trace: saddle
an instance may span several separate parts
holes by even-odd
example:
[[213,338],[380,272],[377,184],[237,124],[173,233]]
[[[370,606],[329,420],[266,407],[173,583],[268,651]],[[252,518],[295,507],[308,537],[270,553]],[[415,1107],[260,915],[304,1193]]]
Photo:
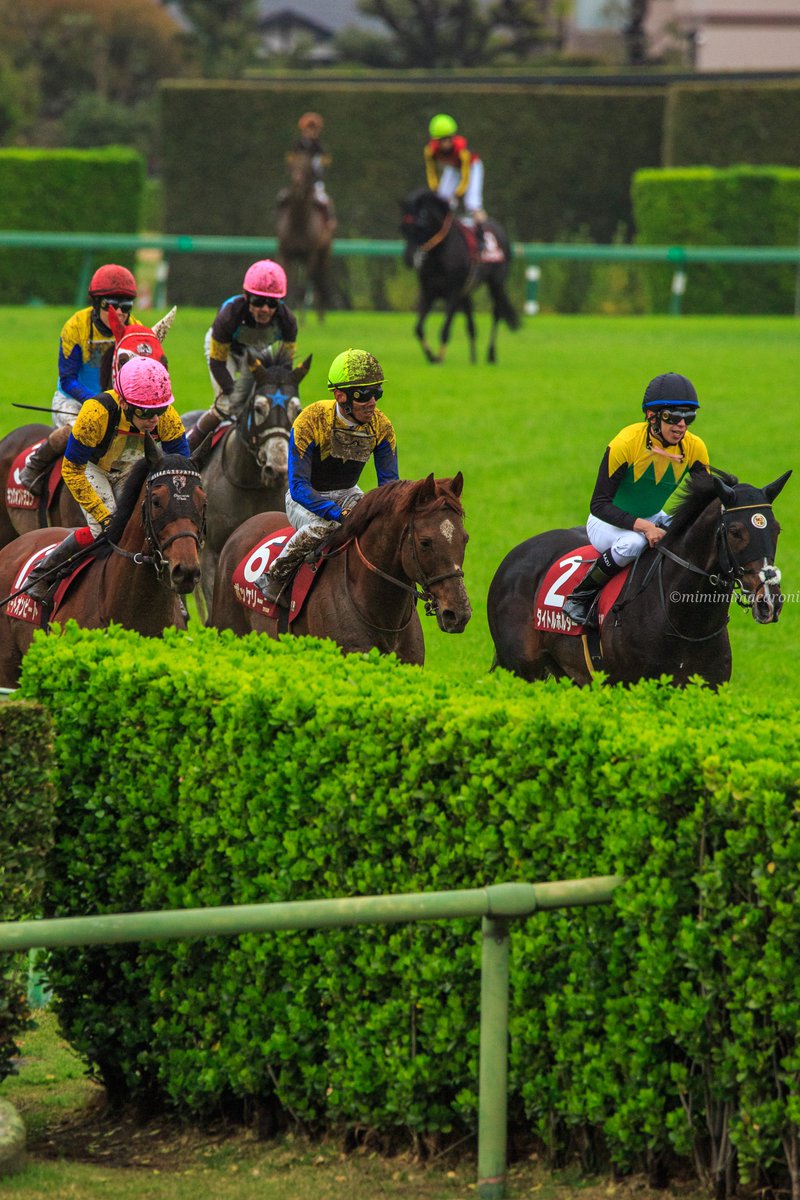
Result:
[[[96,558],[95,554],[87,553],[66,575],[55,578],[47,608],[49,615],[45,613],[43,605],[25,592],[21,592],[5,605],[5,613],[8,617],[25,621],[46,629],[78,576]],[[21,590],[32,571],[59,542],[54,542],[42,548],[25,562],[15,578],[11,593]]]
[[533,621],[536,632],[555,633],[582,638],[588,666],[596,670],[602,667],[602,654],[600,636],[603,624],[617,601],[630,572],[630,566],[614,575],[602,589],[596,602],[597,628],[588,628],[575,622],[563,612],[564,602],[585,578],[600,555],[592,545],[582,545],[559,556],[549,567],[540,585],[535,598]]
[[261,613],[270,619],[278,621],[279,632],[286,632],[300,613],[327,560],[324,547],[309,560],[301,561],[294,574],[284,587],[284,593],[289,592],[288,605],[278,604],[267,600],[255,582],[267,571],[295,531],[293,527],[288,526],[269,535],[254,546],[234,570],[232,577],[233,590],[239,602],[245,607]]
[[482,241],[479,241],[474,225],[468,225],[459,220],[458,225],[465,240],[468,248],[472,264],[493,264],[505,262],[506,255],[493,230],[484,225],[483,230]]
[[50,469],[46,485],[36,497],[20,480],[20,476],[29,456],[42,445],[45,439],[40,440],[24,449],[14,459],[6,481],[6,507],[10,509],[27,510],[39,510],[41,523],[46,525],[45,516],[54,503],[58,489],[62,482],[62,457],[58,458]]

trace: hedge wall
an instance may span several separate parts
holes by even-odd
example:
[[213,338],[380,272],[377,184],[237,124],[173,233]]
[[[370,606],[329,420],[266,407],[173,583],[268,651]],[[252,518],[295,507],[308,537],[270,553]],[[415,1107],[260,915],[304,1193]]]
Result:
[[[137,151],[124,147],[108,147],[96,150],[0,149],[0,228],[12,230],[129,233],[139,232],[145,175],[144,160]],[[70,251],[0,248],[0,303],[16,304],[34,301],[51,304],[72,303],[84,256],[83,251]],[[133,270],[133,255],[116,258]],[[101,253],[95,256],[95,266],[109,258]]]
[[667,93],[662,164],[666,166],[699,165],[726,167],[741,163],[768,165],[776,163],[800,167],[800,80],[751,83],[692,83],[671,85]]
[[[456,888],[520,879],[535,881],[617,872],[627,877],[612,907],[541,914],[516,927],[512,940],[511,1115],[553,1158],[580,1155],[586,1167],[610,1161],[623,1169],[693,1158],[701,1178],[723,1196],[740,1175],[777,1190],[786,1186],[786,1161],[800,1133],[796,1104],[800,1017],[797,977],[800,753],[792,700],[761,708],[742,694],[646,683],[626,690],[526,684],[499,673],[468,689],[375,655],[345,658],[330,643],[170,631],[143,654],[138,636],[121,630],[80,632],[72,625],[61,638],[38,637],[25,659],[22,690],[51,706],[57,726],[56,762],[61,783],[57,848],[49,875],[47,908],[65,914]],[[54,956],[53,979],[67,1036],[100,1070],[115,1094],[198,1114],[230,1101],[267,1106],[307,1123],[461,1133],[475,1129],[480,938],[475,922],[437,923],[70,951]]]
[[[332,155],[327,184],[336,203],[341,237],[398,238],[399,200],[424,181],[422,151],[431,114],[441,110],[452,111],[486,165],[485,197],[488,210],[506,224],[513,239],[556,240],[581,229],[594,240],[606,241],[631,220],[629,181],[635,168],[659,164],[664,104],[663,89],[562,88],[550,85],[441,85],[432,89],[376,82],[369,87],[344,84],[303,84],[298,82],[208,83],[173,81],[161,85],[162,149],[166,205],[166,233],[274,236],[275,196],[285,182],[285,154],[295,135],[297,118],[305,109],[318,109],[326,119],[324,140]],[[169,285],[170,301],[182,304],[216,304],[239,288],[247,259],[193,254],[173,257]],[[392,292],[395,278],[411,274],[400,264],[376,260],[366,264],[340,259],[336,272],[347,298],[371,304]]]
[[[738,166],[729,168],[693,167],[638,171],[633,178],[632,193],[637,243],[671,245],[796,245],[800,223],[800,168]],[[688,286],[683,306],[686,313],[794,313],[797,268],[738,265],[691,265],[688,271]],[[666,308],[671,267],[645,267],[653,309]]]
[[[41,706],[26,702],[0,701],[0,795],[2,799],[2,818],[0,822],[0,920],[19,920],[39,913],[45,873],[45,859],[52,842],[54,793],[50,773],[52,762],[52,734],[49,719]],[[19,1051],[14,1040],[27,1025],[29,1015],[26,1001],[27,955],[4,955],[0,967],[0,1081],[13,1071],[12,1060]]]

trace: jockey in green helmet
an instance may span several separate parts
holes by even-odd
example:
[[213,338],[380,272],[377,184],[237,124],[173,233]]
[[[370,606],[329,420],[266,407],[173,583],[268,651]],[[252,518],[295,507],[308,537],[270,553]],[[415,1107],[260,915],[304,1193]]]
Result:
[[480,157],[469,148],[466,138],[458,134],[458,127],[454,118],[447,114],[439,113],[432,118],[429,124],[430,139],[424,149],[424,160],[428,187],[456,208],[461,199],[468,218],[472,220],[480,233],[480,227],[487,217],[483,207],[483,190],[484,168]]

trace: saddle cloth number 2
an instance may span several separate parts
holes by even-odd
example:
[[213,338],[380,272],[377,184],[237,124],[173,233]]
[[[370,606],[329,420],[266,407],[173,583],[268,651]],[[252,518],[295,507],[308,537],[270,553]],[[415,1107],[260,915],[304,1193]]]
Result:
[[544,599],[544,606],[562,609],[566,598],[559,590],[576,572],[584,560],[579,554],[561,560],[558,564],[559,569],[566,568],[556,579],[549,589]]

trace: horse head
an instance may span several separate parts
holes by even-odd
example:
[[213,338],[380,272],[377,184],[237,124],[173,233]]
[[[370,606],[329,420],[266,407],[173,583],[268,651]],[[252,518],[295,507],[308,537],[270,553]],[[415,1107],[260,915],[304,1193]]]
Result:
[[471,607],[464,584],[463,563],[468,536],[463,523],[464,512],[460,499],[463,488],[463,474],[459,472],[453,479],[435,479],[432,474],[414,485],[410,497],[410,517],[401,552],[402,566],[409,579],[417,581],[426,596],[426,610],[435,614],[441,631],[453,633],[462,632],[471,617]]
[[726,554],[730,561],[728,568],[741,587],[743,603],[750,607],[754,618],[758,623],[772,623],[778,620],[783,604],[781,589],[781,573],[774,563],[780,526],[773,512],[772,503],[784,487],[792,472],[788,471],[763,489],[747,484],[730,485],[717,476],[712,476],[715,491],[722,505],[720,535],[723,560]]
[[416,266],[415,257],[422,246],[438,233],[442,227],[450,211],[448,202],[429,189],[421,187],[409,194],[401,204],[402,214],[400,230],[405,241],[404,260],[407,266]]
[[292,150],[286,156],[289,178],[289,193],[295,197],[304,198],[310,195],[313,189],[314,179],[314,173],[312,155],[303,150]]
[[240,414],[237,425],[238,433],[259,465],[263,487],[271,488],[284,486],[288,480],[288,444],[291,427],[301,408],[299,385],[308,373],[312,359],[310,354],[298,367],[293,367],[291,355],[282,349],[274,353],[271,347],[260,355],[249,350],[248,355],[253,380],[249,397]]

